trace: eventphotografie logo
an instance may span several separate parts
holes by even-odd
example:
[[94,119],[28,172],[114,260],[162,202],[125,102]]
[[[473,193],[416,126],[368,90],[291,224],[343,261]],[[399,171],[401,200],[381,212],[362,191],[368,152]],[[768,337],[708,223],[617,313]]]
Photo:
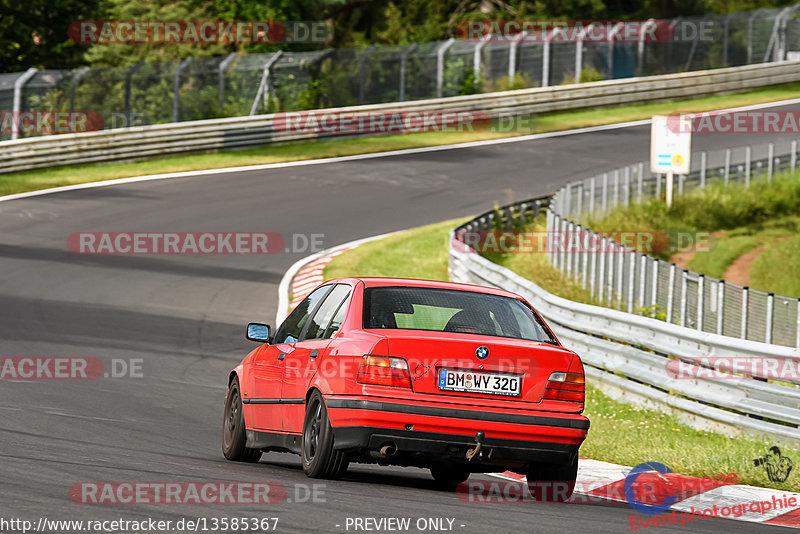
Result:
[[767,474],[770,481],[780,483],[786,482],[792,470],[793,466],[792,460],[782,454],[778,446],[772,446],[764,457],[757,458],[753,460],[755,466],[759,467],[763,466]]

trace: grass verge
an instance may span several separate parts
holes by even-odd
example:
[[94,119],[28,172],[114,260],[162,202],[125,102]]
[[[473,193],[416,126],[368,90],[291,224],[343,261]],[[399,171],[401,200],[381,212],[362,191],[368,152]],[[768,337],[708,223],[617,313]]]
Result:
[[[678,473],[700,477],[736,472],[739,483],[800,492],[800,478],[791,475],[785,484],[772,483],[763,468],[755,467],[752,460],[765,455],[772,443],[762,440],[726,437],[722,435],[693,429],[668,415],[615,401],[588,384],[585,415],[593,422],[587,438],[581,449],[581,455],[595,459],[631,466],[648,461],[660,461]],[[447,280],[449,231],[462,221],[452,220],[401,232],[380,240],[367,243],[334,258],[325,268],[324,279],[352,276],[391,276]],[[544,254],[505,254],[491,257],[559,296],[591,303],[590,297],[578,286],[547,265]],[[795,461],[800,461],[800,450],[786,448],[782,453]],[[542,221],[536,221],[533,228],[538,228]]]
[[[755,261],[750,271],[750,288],[791,296],[800,296],[800,283],[793,271],[774,267],[796,264],[800,256],[800,247],[796,238],[800,232],[800,173],[783,173],[775,176],[770,183],[762,177],[748,186],[738,183],[726,185],[718,182],[677,197],[669,210],[661,198],[616,209],[600,220],[587,220],[588,226],[594,230],[608,232],[632,229],[642,229],[674,237],[680,234],[692,236],[691,242],[701,245],[706,233],[715,233],[704,249],[696,252],[688,264],[688,268],[716,278],[724,277],[726,270],[737,258],[761,245],[766,245],[766,249]],[[662,250],[642,250],[669,261],[677,251],[670,239],[670,246],[664,246]]]
[[637,120],[650,118],[653,114],[687,113],[764,103],[796,97],[800,89],[800,82],[774,86],[735,95],[718,95],[690,100],[556,113],[540,115],[531,121],[520,121],[526,127],[504,132],[423,133],[352,139],[311,141],[259,147],[245,150],[168,157],[140,162],[96,165],[80,165],[14,173],[0,174],[0,195],[43,189],[53,187],[143,175],[284,162],[424,147],[517,136]]

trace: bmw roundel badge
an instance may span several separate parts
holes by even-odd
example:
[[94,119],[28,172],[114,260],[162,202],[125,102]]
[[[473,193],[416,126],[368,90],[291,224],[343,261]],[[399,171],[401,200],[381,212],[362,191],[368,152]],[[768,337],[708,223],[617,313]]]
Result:
[[483,360],[487,358],[489,354],[489,350],[488,347],[484,346],[480,346],[476,349],[475,354],[478,359]]

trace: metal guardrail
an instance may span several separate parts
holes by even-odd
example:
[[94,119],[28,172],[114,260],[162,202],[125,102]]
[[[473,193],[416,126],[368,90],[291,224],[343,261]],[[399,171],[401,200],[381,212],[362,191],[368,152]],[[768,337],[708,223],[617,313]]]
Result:
[[[297,132],[287,127],[285,113],[258,116],[215,119],[81,133],[57,135],[0,142],[0,173],[82,163],[119,162],[196,152],[242,148],[310,139],[354,137],[352,132]],[[400,111],[478,111],[492,118],[504,116],[527,116],[539,113],[694,98],[712,94],[733,93],[771,85],[800,81],[800,69],[797,62],[782,62],[686,73],[472,95],[398,103],[369,105],[323,110],[334,115]]]
[[749,434],[768,437],[781,442],[800,443],[800,388],[763,381],[753,376],[739,376],[724,380],[701,376],[689,379],[679,377],[668,372],[668,366],[684,364],[702,364],[705,358],[745,358],[752,361],[772,360],[781,365],[791,364],[796,370],[800,364],[800,351],[791,348],[722,336],[612,309],[578,303],[556,296],[513,272],[482,257],[464,243],[465,232],[484,231],[512,226],[515,220],[529,220],[550,202],[550,196],[516,203],[484,214],[452,230],[450,238],[449,263],[450,278],[456,281],[502,288],[522,295],[546,318],[564,345],[581,355],[589,381],[611,396],[669,413],[694,426],[733,435]]
[[[454,32],[460,39],[403,45],[329,49],[301,52],[256,53],[211,57],[189,57],[170,62],[141,62],[127,66],[36,70],[0,74],[0,111],[92,111],[103,118],[104,129],[301,109],[341,107],[495,91],[505,87],[545,87],[583,80],[615,79],[736,66],[789,59],[800,51],[800,20],[793,16],[800,4],[788,7],[631,22],[644,30],[634,38],[621,22],[596,34],[586,22],[566,40],[567,32],[542,28],[510,35],[503,30],[511,29],[500,22],[493,35],[471,35],[463,24]],[[42,135],[40,128],[0,129],[0,140]],[[304,24],[306,35],[315,34],[318,23]],[[604,27],[609,21],[595,21],[595,26]]]
[[[584,227],[579,223],[586,218],[600,218],[615,208],[661,196],[666,188],[664,176],[649,173],[649,165],[641,163],[568,184],[555,194],[547,222],[548,235],[561,235],[562,241],[571,240],[569,246],[548,251],[550,263],[585,287],[598,302],[632,313],[649,307],[664,314],[666,321],[699,330],[739,338],[800,348],[800,299],[757,290],[681,268],[672,263],[644,254]],[[798,170],[798,140],[751,147],[742,147],[692,155],[693,172],[676,180],[674,194],[680,194],[704,187],[712,181],[723,184],[756,184],[758,180],[770,181],[776,172]]]

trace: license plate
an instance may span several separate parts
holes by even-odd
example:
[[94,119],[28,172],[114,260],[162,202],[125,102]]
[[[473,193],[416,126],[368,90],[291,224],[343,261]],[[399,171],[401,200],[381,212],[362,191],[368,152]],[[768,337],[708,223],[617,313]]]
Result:
[[519,396],[521,392],[521,377],[516,375],[488,373],[447,369],[440,369],[438,375],[438,389],[444,391],[452,391],[512,396]]

